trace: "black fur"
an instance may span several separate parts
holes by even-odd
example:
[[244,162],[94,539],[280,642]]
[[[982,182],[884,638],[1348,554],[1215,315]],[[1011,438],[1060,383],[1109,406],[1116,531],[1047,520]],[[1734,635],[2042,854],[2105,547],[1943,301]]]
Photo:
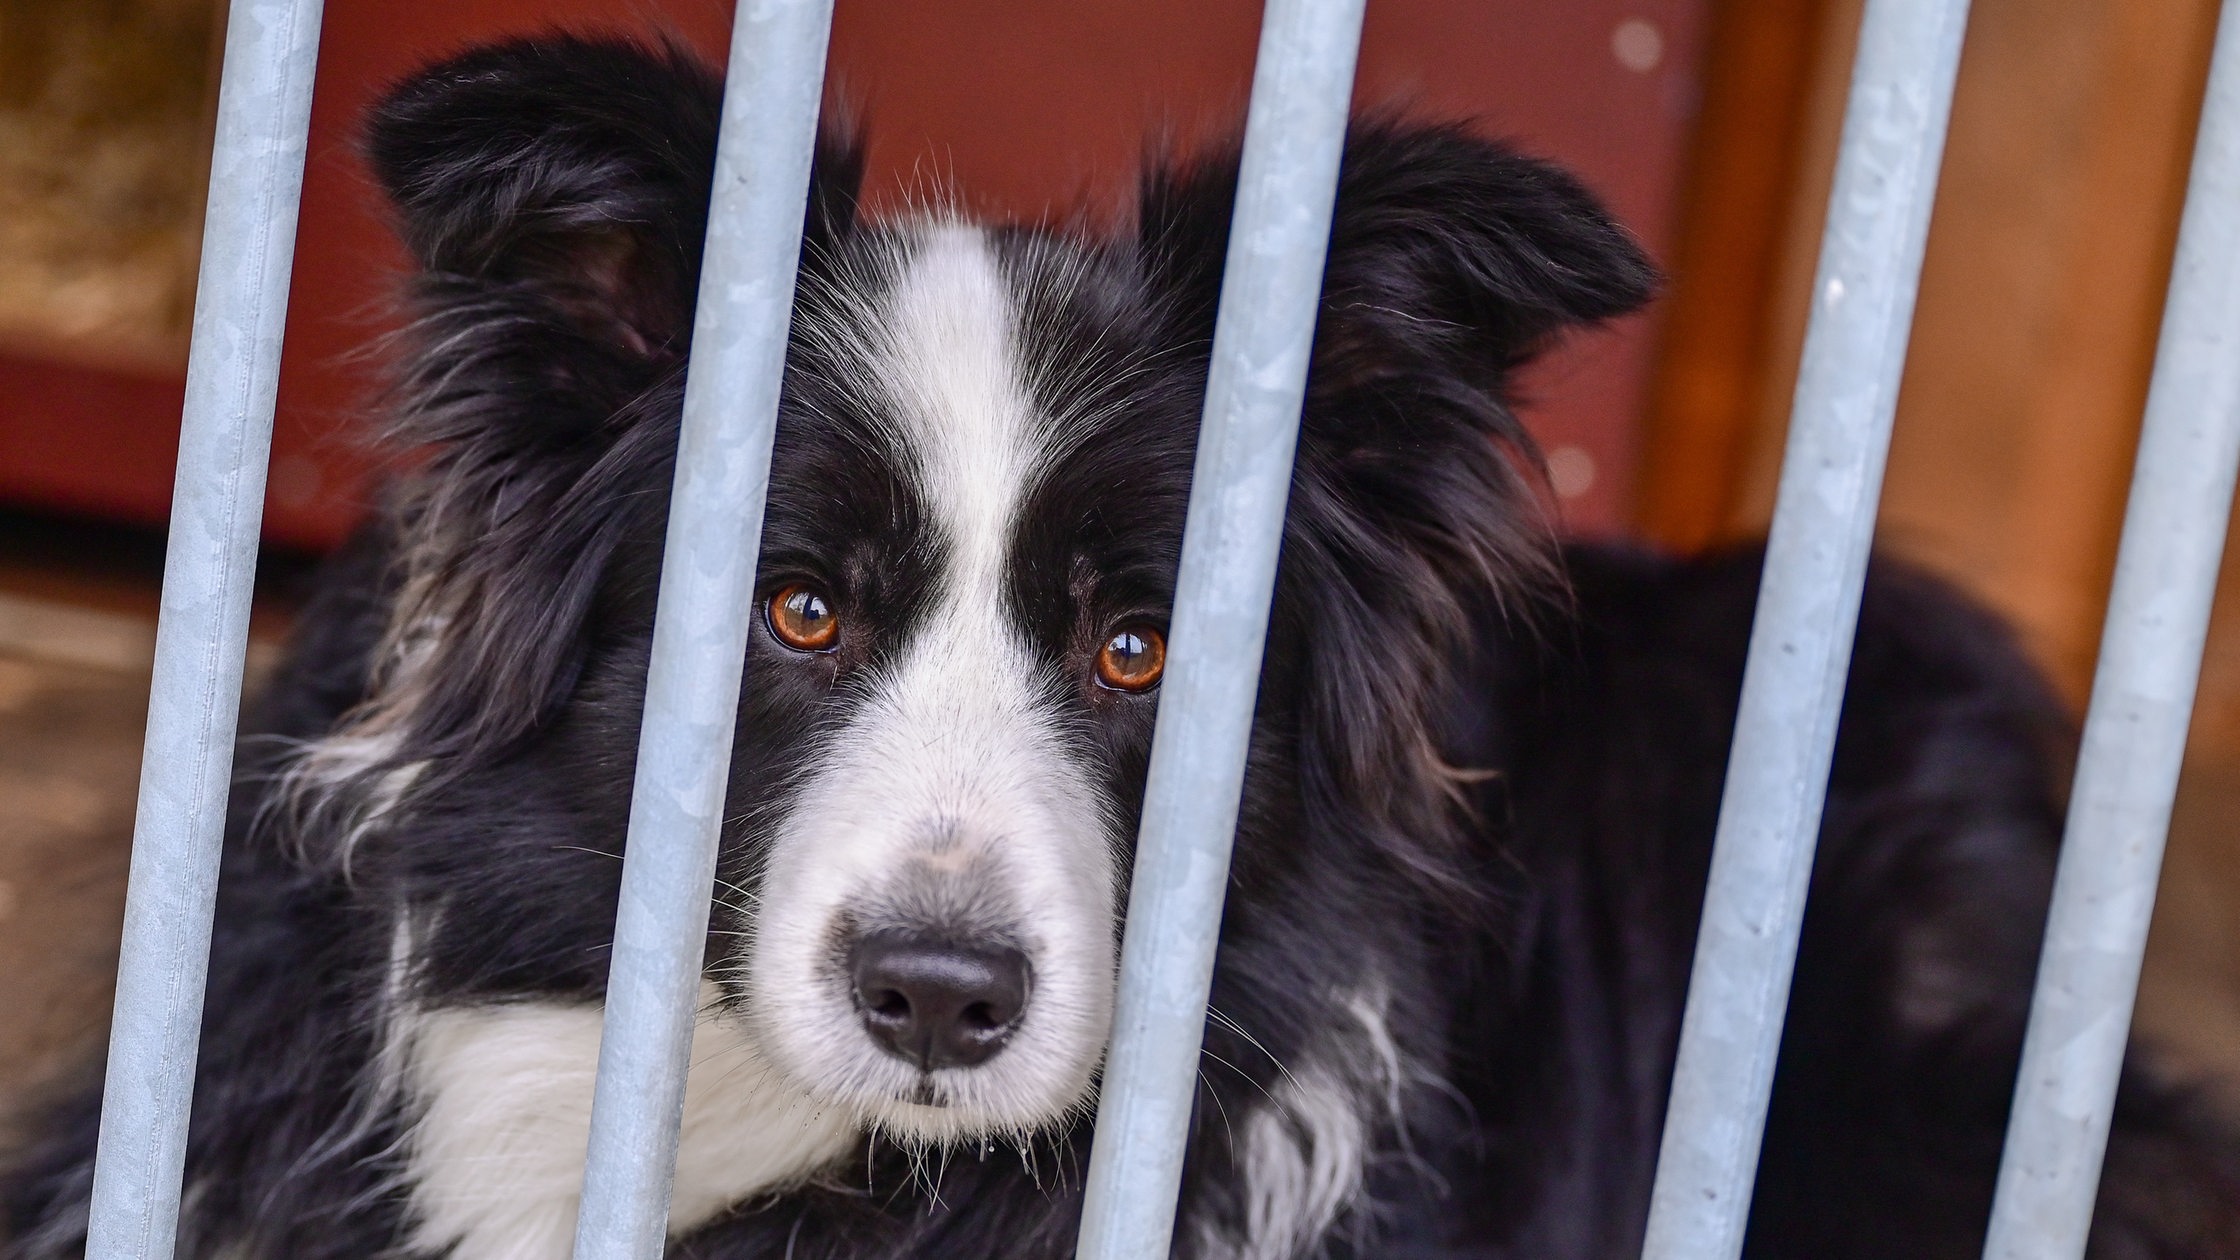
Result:
[[[1568,327],[1625,314],[1650,296],[1654,273],[1626,234],[1566,175],[1454,128],[1361,123],[1348,143],[1185,1186],[1182,1255],[1243,1228],[1234,1125],[1345,1025],[1338,995],[1377,982],[1404,1062],[1403,1123],[1374,1122],[1364,1195],[1316,1245],[1329,1257],[1621,1260],[1639,1248],[1755,587],[1754,553],[1690,562],[1553,543],[1535,505],[1532,445],[1504,397],[1510,372]],[[255,726],[228,848],[189,1161],[184,1256],[392,1256],[405,1229],[398,1104],[369,1088],[395,915],[437,908],[412,989],[429,1004],[596,998],[602,992],[716,115],[717,80],[676,52],[551,37],[473,52],[400,85],[374,113],[368,150],[420,265],[396,408],[400,439],[430,452],[387,514],[340,558]],[[1746,1254],[1758,1260],[1975,1257],[1981,1243],[2061,819],[2071,725],[1999,626],[1936,583],[1883,562],[1870,576]],[[1051,411],[1093,418],[1024,510],[1012,598],[1050,660],[1066,659],[1113,613],[1163,614],[1171,590],[1235,172],[1230,154],[1150,176],[1135,237],[1079,242],[1020,227],[997,238],[1031,303],[1030,389]],[[892,649],[922,610],[939,543],[833,354],[796,327],[759,580],[840,573],[865,635],[833,658],[792,658],[755,630],[721,876],[751,887],[757,846],[827,694]],[[949,1154],[934,1198],[907,1151],[878,1144],[823,1179],[743,1204],[673,1245],[684,1257],[1071,1256],[1088,1132],[1076,1120],[1014,1147]],[[2240,1259],[2240,1145],[2181,1093],[2135,1070],[2123,1094],[2091,1252],[2097,1258]],[[0,1187],[7,1257],[42,1260],[79,1248],[98,1096],[60,1104]],[[801,285],[807,311],[878,266],[878,229],[855,216],[856,150],[838,137],[820,150]],[[1081,736],[1125,807],[1140,803],[1151,707],[1084,688]],[[292,748],[346,724],[394,739],[378,763],[323,792],[284,791]],[[383,772],[426,761],[399,808],[346,844]],[[748,926],[745,909],[719,898],[717,934]]]

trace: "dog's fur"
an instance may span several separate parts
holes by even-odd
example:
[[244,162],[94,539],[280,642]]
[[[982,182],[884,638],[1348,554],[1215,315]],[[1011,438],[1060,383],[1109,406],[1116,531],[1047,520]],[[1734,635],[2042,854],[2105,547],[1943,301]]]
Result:
[[[1347,146],[1185,1178],[1176,1254],[1206,1260],[1365,1256],[1619,1260],[1639,1247],[1755,586],[1753,555],[1686,563],[1552,542],[1507,390],[1512,372],[1560,332],[1637,308],[1654,278],[1633,241],[1566,175],[1454,127],[1361,123]],[[795,651],[759,619],[750,648],[671,1226],[678,1257],[1069,1257],[1157,693],[1106,688],[1089,663],[1116,626],[1158,627],[1172,592],[1235,173],[1233,153],[1152,173],[1134,232],[1110,239],[927,215],[876,225],[856,213],[857,150],[843,136],[819,151],[760,567],[761,594],[814,582],[842,619],[835,651]],[[420,266],[396,412],[400,440],[429,453],[312,604],[243,759],[251,774],[228,846],[189,1160],[183,1256],[563,1258],[572,1230],[717,114],[717,81],[681,54],[557,36],[472,52],[400,85],[373,115],[369,155]],[[1883,565],[1870,576],[1749,1236],[1757,1258],[1972,1258],[1979,1252],[2061,819],[2070,725],[1997,625],[1930,581]],[[2134,1070],[2121,1102],[2095,1229],[2095,1257],[2240,1257],[2240,1149],[2180,1093]],[[1034,985],[1011,1041],[983,1066],[918,1069],[866,1037],[840,973],[853,940],[892,928],[1021,950]],[[97,1095],[60,1106],[4,1186],[9,1257],[50,1260],[81,1248]]]

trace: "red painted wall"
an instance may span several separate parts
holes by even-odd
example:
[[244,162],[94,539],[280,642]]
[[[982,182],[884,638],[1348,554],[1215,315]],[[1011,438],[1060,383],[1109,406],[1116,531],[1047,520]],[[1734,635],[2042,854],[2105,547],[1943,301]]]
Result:
[[[836,89],[862,106],[871,131],[873,205],[892,208],[932,188],[951,188],[976,210],[1023,216],[1117,206],[1146,140],[1165,131],[1194,136],[1238,118],[1247,91],[1259,7],[1248,0],[1138,0],[1126,5],[1057,4],[1042,0],[838,0],[831,69]],[[719,57],[730,11],[720,0],[328,0],[267,515],[268,536],[301,546],[331,544],[361,511],[372,464],[353,439],[376,376],[358,353],[379,330],[401,256],[384,232],[378,200],[352,152],[355,120],[381,86],[428,59],[473,41],[559,25],[671,30]],[[1371,0],[1357,99],[1470,119],[1578,170],[1656,252],[1669,241],[1695,91],[1703,0]],[[181,382],[0,355],[0,500],[159,521],[167,504]],[[1630,503],[1636,424],[1650,369],[1653,315],[1575,343],[1529,383],[1529,417],[1546,445],[1584,451],[1596,473],[1565,510],[1575,528],[1618,529]]]

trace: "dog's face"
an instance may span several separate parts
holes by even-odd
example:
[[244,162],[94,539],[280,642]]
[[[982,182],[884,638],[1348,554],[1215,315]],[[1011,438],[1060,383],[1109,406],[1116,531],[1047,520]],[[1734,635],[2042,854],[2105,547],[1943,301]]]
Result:
[[[819,157],[773,468],[707,974],[770,1068],[801,1092],[900,1135],[950,1141],[1046,1128],[1086,1104],[1107,1038],[1127,865],[1143,789],[1234,179],[1233,156],[1150,179],[1134,235],[1108,240],[927,217],[880,225],[858,221],[852,153],[829,143]],[[375,116],[371,153],[422,267],[400,427],[434,454],[398,513],[399,589],[368,698],[325,752],[374,804],[342,842],[418,916],[411,972],[427,1003],[598,989],[624,818],[716,113],[707,72],[619,45],[547,41],[475,53],[405,84]],[[1362,128],[1347,151],[1239,844],[1235,897],[1272,903],[1231,919],[1272,940],[1352,907],[1279,904],[1355,870],[1437,882],[1456,859],[1431,838],[1450,822],[1433,714],[1472,619],[1549,569],[1546,536],[1522,473],[1530,448],[1501,394],[1508,372],[1562,326],[1624,312],[1647,294],[1648,266],[1582,190],[1555,171],[1447,128]],[[1312,1008],[1372,985],[1375,961],[1259,943],[1273,971],[1238,1001]]]
[[1050,238],[930,220],[864,232],[841,244],[805,286],[759,574],[762,598],[742,705],[736,799],[747,804],[735,868],[754,894],[724,974],[740,990],[743,1012],[781,1071],[903,1133],[932,1138],[1036,1127],[1083,1100],[1102,1052],[1111,1004],[1120,887],[1157,699],[1188,463],[1193,397],[1142,371],[1157,324],[1146,292],[1113,258]]

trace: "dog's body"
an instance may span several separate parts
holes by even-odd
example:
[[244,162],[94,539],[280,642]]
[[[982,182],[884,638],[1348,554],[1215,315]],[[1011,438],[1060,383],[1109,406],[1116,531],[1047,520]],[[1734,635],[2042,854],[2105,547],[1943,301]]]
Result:
[[[1449,129],[1361,127],[1348,149],[1176,1238],[1198,1260],[1358,1256],[1618,1260],[1639,1247],[1756,580],[1751,556],[1685,564],[1548,542],[1503,390],[1508,373],[1565,326],[1619,315],[1648,296],[1650,268],[1582,190],[1556,172]],[[1219,161],[1150,181],[1137,237],[1106,242],[936,218],[858,223],[849,150],[819,154],[671,1226],[681,1257],[1070,1256],[1234,172]],[[255,776],[227,851],[182,1233],[187,1257],[565,1257],[572,1233],[716,106],[713,79],[676,56],[554,39],[474,53],[406,84],[377,113],[371,154],[424,268],[399,410],[405,436],[435,455],[335,568],[244,756]],[[1996,626],[1929,582],[1884,568],[1871,577],[1751,1227],[1754,1258],[1965,1257],[1979,1251],[2061,818],[2067,720]],[[2096,1228],[2097,1257],[2240,1257],[2240,1147],[2143,1074],[2127,1084]],[[97,1096],[61,1108],[5,1188],[11,1257],[47,1260],[80,1248]]]

